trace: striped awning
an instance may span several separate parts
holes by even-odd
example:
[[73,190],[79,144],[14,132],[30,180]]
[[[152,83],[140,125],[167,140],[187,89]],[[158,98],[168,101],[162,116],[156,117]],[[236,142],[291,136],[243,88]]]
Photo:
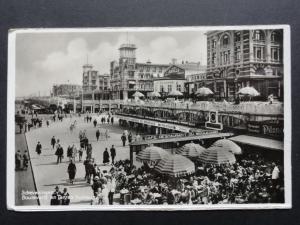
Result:
[[169,154],[171,155],[166,155],[163,159],[158,162],[154,169],[161,174],[168,175],[174,177],[179,177],[189,175],[194,173],[195,171],[195,166],[193,162],[187,158],[183,156],[175,154]]
[[199,161],[200,161],[203,163],[210,164],[214,164],[218,165],[223,164],[231,164],[236,162],[236,159],[233,153],[223,149],[223,148],[216,146],[212,145],[214,146],[212,146],[204,151],[203,151],[199,157]]
[[198,144],[193,143],[189,143],[187,144],[186,144],[180,148],[176,150],[176,153],[189,158],[195,158],[199,157],[201,153],[206,149]]
[[230,140],[226,139],[219,139],[221,140],[217,140],[213,145],[214,146],[218,146],[216,147],[224,148],[222,149],[233,153],[234,154],[242,154],[242,150],[241,147],[234,142]]
[[149,164],[154,164],[156,163],[164,157],[164,156],[169,155],[169,153],[163,149],[159,147],[154,146],[150,146],[139,152],[136,157],[136,160],[141,162],[145,162]]

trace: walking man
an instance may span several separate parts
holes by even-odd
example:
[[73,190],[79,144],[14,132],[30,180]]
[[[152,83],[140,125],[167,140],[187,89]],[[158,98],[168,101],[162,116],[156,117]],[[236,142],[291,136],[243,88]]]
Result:
[[64,151],[60,144],[59,144],[57,149],[55,155],[57,155],[57,164],[62,162],[62,158],[63,158]]
[[116,148],[115,150],[114,146],[113,144],[110,150],[112,162],[112,164],[114,164],[114,160],[116,155]]
[[42,150],[42,146],[39,141],[36,147],[36,151],[38,155],[40,155]]
[[51,140],[52,149],[54,149],[56,142],[56,140],[54,136],[53,136]]
[[20,150],[18,150],[15,155],[15,158],[16,170],[20,170],[21,166],[21,156],[22,158]]
[[98,128],[96,132],[96,138],[98,142],[100,136],[100,132]]
[[109,163],[109,154],[107,148],[105,148],[105,151],[103,153],[103,164],[105,164]]
[[97,125],[97,120],[95,118],[93,122],[94,126],[95,128]]
[[127,140],[125,133],[123,133],[121,137],[121,139],[123,144],[123,148],[124,147],[126,143],[126,138]]

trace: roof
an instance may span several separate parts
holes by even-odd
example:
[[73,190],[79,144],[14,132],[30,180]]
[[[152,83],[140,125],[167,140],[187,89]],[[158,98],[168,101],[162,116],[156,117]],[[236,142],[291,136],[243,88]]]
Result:
[[238,143],[250,145],[263,148],[274,150],[279,150],[283,151],[284,149],[284,145],[282,141],[265,138],[252,136],[246,135],[241,135],[237,136],[229,138],[231,140]]
[[185,143],[186,141],[201,140],[219,138],[228,137],[233,135],[233,133],[207,133],[209,134],[196,135],[181,137],[173,137],[162,139],[157,139],[143,140],[134,142],[131,144],[129,144],[133,146],[140,145],[147,145],[163,143],[180,142],[184,141]]

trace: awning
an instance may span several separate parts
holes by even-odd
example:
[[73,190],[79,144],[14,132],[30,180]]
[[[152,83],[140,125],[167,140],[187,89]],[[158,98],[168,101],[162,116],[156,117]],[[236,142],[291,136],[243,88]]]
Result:
[[136,81],[128,81],[129,84],[136,84]]
[[264,138],[251,136],[245,135],[241,135],[237,136],[229,138],[231,140],[238,143],[250,145],[263,148],[274,150],[279,150],[283,151],[284,149],[284,145],[282,141],[275,140],[271,139]]

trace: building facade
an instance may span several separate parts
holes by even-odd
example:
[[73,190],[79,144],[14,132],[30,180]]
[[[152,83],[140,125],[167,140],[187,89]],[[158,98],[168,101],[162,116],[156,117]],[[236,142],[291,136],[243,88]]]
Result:
[[213,90],[217,98],[222,98],[231,99],[235,98],[238,90],[243,87],[252,86],[259,92],[262,99],[266,99],[268,95],[272,94],[281,99],[283,95],[283,35],[282,30],[230,30],[226,31],[215,31],[207,32],[207,73],[205,85]]
[[119,57],[119,61],[115,61],[111,62],[110,73],[111,83],[112,99],[125,99],[132,98],[132,94],[137,91],[142,93],[146,96],[148,92],[153,91],[153,79],[157,77],[162,77],[165,71],[169,66],[168,64],[154,64],[149,61],[145,63],[136,63],[136,46],[133,44],[122,44],[119,49],[120,56]]
[[[97,112],[101,109],[101,101],[104,100],[108,100],[111,98],[110,95],[110,75],[108,74],[99,74],[99,72],[93,69],[93,65],[89,64],[84,64],[83,67],[82,88],[83,92],[81,97],[82,101],[82,108],[84,111]],[[105,107],[107,106],[106,104]]]
[[71,98],[78,97],[80,94],[82,89],[81,85],[71,84],[54,84],[52,88],[52,96],[55,97],[68,97],[66,98],[73,97]]

